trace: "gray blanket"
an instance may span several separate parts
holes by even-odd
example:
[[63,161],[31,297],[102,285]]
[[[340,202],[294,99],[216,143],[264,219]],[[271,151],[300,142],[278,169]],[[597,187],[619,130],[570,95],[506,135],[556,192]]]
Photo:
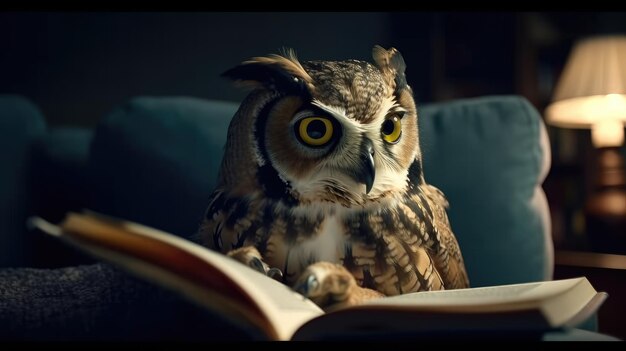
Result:
[[44,341],[61,340],[242,340],[261,337],[253,332],[234,325],[219,317],[188,302],[177,295],[150,283],[139,280],[107,264],[97,264],[51,269],[13,268],[0,269],[0,340]]

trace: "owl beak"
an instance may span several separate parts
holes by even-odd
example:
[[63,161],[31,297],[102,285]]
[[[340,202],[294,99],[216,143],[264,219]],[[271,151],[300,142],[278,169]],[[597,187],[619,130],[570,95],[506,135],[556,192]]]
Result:
[[366,195],[371,191],[374,181],[375,177],[375,167],[373,155],[374,155],[374,151],[372,142],[368,139],[365,139],[365,142],[362,144],[360,154],[361,163],[356,175],[356,180],[360,183],[365,184],[366,188]]

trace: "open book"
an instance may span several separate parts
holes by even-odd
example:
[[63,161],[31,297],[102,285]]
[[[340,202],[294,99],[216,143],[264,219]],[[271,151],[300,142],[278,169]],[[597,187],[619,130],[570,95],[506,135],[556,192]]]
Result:
[[88,212],[82,213],[70,212],[60,224],[52,224],[39,217],[31,217],[30,224],[99,258],[121,267],[138,276],[179,292],[198,304],[221,314],[236,323],[258,329],[271,340],[309,340],[381,335],[430,335],[462,331],[467,333],[496,332],[538,332],[576,325],[593,314],[607,297],[606,293],[596,291],[585,277],[561,280],[454,290],[412,293],[398,296],[375,299],[362,304],[326,313],[312,302],[284,285],[222,254],[210,250],[183,238],[136,223]]

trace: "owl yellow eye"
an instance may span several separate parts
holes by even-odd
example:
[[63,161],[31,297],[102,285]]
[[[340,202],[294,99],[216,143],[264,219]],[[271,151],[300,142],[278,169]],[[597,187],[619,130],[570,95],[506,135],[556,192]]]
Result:
[[383,122],[381,130],[382,135],[384,140],[389,143],[393,144],[398,142],[402,133],[401,123],[400,118],[396,115],[392,116],[394,117],[388,119]]
[[333,124],[329,119],[321,117],[309,117],[301,119],[296,125],[297,133],[302,142],[310,146],[322,146],[326,144],[330,141],[333,134]]

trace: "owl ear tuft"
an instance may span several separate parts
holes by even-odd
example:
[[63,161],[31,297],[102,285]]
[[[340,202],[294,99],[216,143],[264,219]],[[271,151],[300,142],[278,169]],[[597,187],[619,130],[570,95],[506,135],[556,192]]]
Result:
[[385,79],[389,79],[389,83],[394,82],[395,90],[397,92],[408,87],[405,74],[406,66],[405,62],[400,52],[395,48],[391,48],[387,50],[377,44],[372,51],[372,55],[375,62],[378,67],[385,76]]
[[250,84],[254,86],[261,85],[275,88],[293,93],[300,94],[304,93],[310,94],[313,88],[313,80],[299,62],[292,51],[286,51],[284,56],[274,54],[263,57],[255,57],[222,73],[223,76],[244,84]]

